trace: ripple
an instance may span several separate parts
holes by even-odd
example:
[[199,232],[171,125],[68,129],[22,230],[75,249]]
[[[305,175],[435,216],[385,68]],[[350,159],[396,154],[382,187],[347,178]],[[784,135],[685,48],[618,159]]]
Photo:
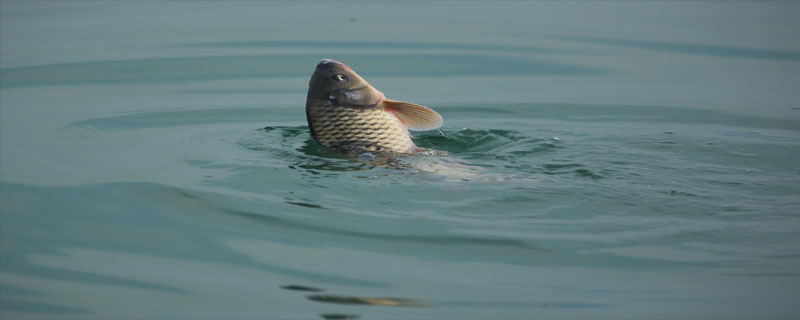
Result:
[[272,108],[244,106],[220,106],[205,109],[185,110],[161,110],[124,114],[107,117],[97,117],[75,122],[69,125],[71,126],[104,131],[118,131],[149,128],[172,127],[190,125],[250,122],[259,119],[268,119],[282,108]]
[[[48,86],[55,85],[165,83],[177,83],[203,81],[256,78],[307,77],[311,66],[323,57],[317,54],[296,54],[292,55],[258,55],[160,58],[68,63],[6,68],[0,74],[0,85],[4,88]],[[458,76],[570,75],[600,75],[608,72],[601,69],[536,59],[491,55],[478,55],[458,53],[437,54],[413,53],[372,55],[356,54],[336,54],[335,59],[346,61],[358,61],[358,69],[371,76],[414,76],[423,77]]]
[[209,42],[196,43],[181,45],[185,47],[216,48],[309,48],[318,49],[322,48],[339,49],[378,49],[401,50],[441,50],[464,51],[485,51],[549,53],[556,54],[575,53],[578,51],[573,50],[539,47],[521,46],[496,44],[464,43],[405,42],[395,41],[317,41],[275,40],[265,41],[231,41]]
[[79,308],[63,305],[49,303],[28,301],[17,299],[13,299],[4,297],[2,300],[3,304],[3,312],[23,312],[27,313],[31,312],[68,315],[84,315],[87,317],[91,314],[90,310],[85,308]]
[[670,42],[646,40],[622,39],[595,37],[583,37],[563,36],[557,38],[573,41],[625,47],[660,51],[666,52],[721,57],[777,60],[800,61],[800,52],[787,50],[767,49],[742,47],[718,45],[698,44]]
[[274,158],[288,162],[288,169],[301,170],[314,174],[320,174],[320,171],[328,171],[339,172],[369,170],[374,166],[343,153],[334,152],[323,147],[314,141],[311,137],[307,126],[270,126],[259,130],[260,134],[237,142],[240,146],[252,151],[267,152]]

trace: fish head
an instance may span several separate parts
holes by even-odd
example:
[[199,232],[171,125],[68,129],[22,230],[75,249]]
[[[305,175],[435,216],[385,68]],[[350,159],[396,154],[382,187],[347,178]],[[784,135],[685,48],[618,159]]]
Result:
[[324,59],[318,63],[309,83],[308,100],[322,100],[329,101],[336,105],[341,105],[357,107],[369,107],[377,105],[384,98],[383,94],[372,86],[348,66],[340,62],[329,59]]

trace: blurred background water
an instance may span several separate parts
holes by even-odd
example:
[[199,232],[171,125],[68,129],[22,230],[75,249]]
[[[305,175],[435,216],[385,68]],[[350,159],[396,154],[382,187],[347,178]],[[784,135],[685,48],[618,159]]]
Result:
[[[0,2],[0,315],[4,319],[163,319],[168,318],[297,319],[797,319],[800,314],[800,84],[800,2],[150,2],[4,1]],[[443,130],[413,134],[417,145],[450,152],[449,156],[411,156],[387,166],[361,162],[324,152],[310,139],[304,116],[305,90],[316,63],[326,57],[347,63],[390,98],[427,105],[444,115]]]

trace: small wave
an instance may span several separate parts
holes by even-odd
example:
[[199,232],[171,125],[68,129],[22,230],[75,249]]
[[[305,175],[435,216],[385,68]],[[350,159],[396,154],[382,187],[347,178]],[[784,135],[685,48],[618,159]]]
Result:
[[313,174],[318,174],[322,171],[354,171],[367,170],[373,167],[366,163],[357,161],[348,155],[328,150],[317,143],[311,137],[307,126],[269,126],[258,130],[259,134],[238,142],[240,146],[253,151],[265,151],[275,158],[289,163],[287,168],[298,170],[304,170]]
[[[470,129],[452,130],[446,130],[424,132],[413,136],[415,143],[419,146],[425,148],[444,151],[456,155],[461,155],[473,153],[483,154],[487,153],[525,155],[539,151],[545,151],[559,146],[560,139],[554,137],[549,139],[530,137],[521,132],[509,130],[474,130]],[[311,137],[307,126],[269,126],[260,130],[267,136],[266,140],[242,142],[242,145],[251,150],[267,150],[274,149],[277,145],[291,147],[305,155],[339,159],[349,159],[354,157],[342,153],[331,151],[317,144]]]
[[[288,55],[273,54],[267,55],[254,55],[154,58],[48,64],[8,68],[4,68],[0,76],[0,88],[32,87],[61,85],[88,85],[163,83],[167,84],[221,80],[271,78],[305,77],[309,62],[320,60],[318,53],[310,54],[303,53]],[[358,61],[361,68],[372,70],[371,75],[421,76],[438,77],[444,76],[491,75],[523,76],[530,75],[565,75],[570,76],[599,75],[608,72],[603,69],[562,63],[548,60],[506,56],[497,54],[478,55],[458,53],[350,54],[337,54],[339,59]],[[262,68],[253,68],[253,66],[265,66]]]
[[521,131],[492,129],[479,130],[467,129],[429,131],[414,135],[413,139],[419,147],[438,151],[411,155],[352,155],[333,151],[323,147],[312,139],[307,126],[270,126],[256,131],[259,133],[239,141],[239,145],[249,150],[266,153],[269,158],[290,169],[302,171],[304,176],[313,179],[339,176],[348,172],[368,172],[349,176],[355,178],[373,178],[421,174],[447,182],[459,182],[478,181],[482,182],[533,181],[535,175],[571,175],[578,178],[588,178],[594,180],[604,178],[603,174],[578,164],[548,163],[541,164],[536,161],[546,161],[544,156],[565,148],[565,143],[556,137],[537,137]]
[[233,123],[250,122],[260,118],[267,119],[274,115],[277,108],[266,108],[262,106],[219,106],[204,109],[184,110],[154,110],[142,112],[128,113],[105,117],[96,117],[71,123],[69,126],[104,131],[116,131],[184,126],[191,125],[204,125],[224,123]]

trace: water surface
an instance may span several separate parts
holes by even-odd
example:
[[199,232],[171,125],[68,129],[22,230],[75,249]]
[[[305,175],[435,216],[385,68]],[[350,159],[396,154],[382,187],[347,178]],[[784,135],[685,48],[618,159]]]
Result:
[[[793,319],[800,315],[795,301],[800,294],[800,86],[800,26],[795,17],[800,5],[789,2],[450,3],[195,2],[2,2],[0,25],[0,316],[5,319],[152,319],[177,318],[294,319]],[[308,78],[321,58],[332,58],[348,64],[389,97],[430,106],[444,116],[442,130],[412,133],[418,146],[446,151],[449,155],[416,155],[383,161],[360,161],[324,150],[310,138],[303,109]]]

